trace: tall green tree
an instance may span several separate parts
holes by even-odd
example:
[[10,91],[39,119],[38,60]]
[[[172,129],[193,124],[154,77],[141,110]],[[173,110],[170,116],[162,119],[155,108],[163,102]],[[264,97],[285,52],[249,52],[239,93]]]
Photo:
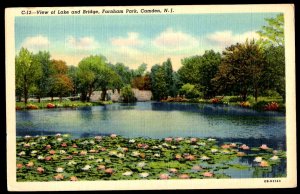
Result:
[[22,95],[24,99],[25,104],[27,104],[29,93],[30,88],[33,87],[36,82],[42,75],[42,70],[41,65],[36,59],[33,54],[26,49],[22,47],[18,54],[15,58],[15,65],[16,83],[17,91],[22,91]]
[[166,84],[167,90],[167,95],[170,96],[174,96],[175,94],[174,85],[173,74],[173,70],[171,60],[172,59],[168,58],[167,61],[163,62],[162,67],[164,71]]
[[212,80],[218,88],[220,92],[225,92],[229,89],[233,89],[239,92],[245,102],[250,91],[254,91],[254,95],[256,102],[259,93],[259,89],[262,89],[260,84],[263,77],[263,73],[265,62],[265,57],[263,51],[257,43],[254,40],[249,42],[248,40],[243,44],[237,44],[227,47],[223,54],[222,61],[218,72],[213,80]]
[[78,94],[80,85],[79,79],[77,75],[78,67],[74,66],[70,66],[69,65],[67,74],[68,76],[71,80],[73,84],[73,88],[72,95],[76,96]]
[[166,79],[165,72],[163,67],[157,64],[151,68],[151,73],[150,75],[151,79],[152,91],[154,100],[160,100],[167,97],[168,95],[168,87]]
[[262,26],[262,29],[257,32],[261,37],[261,41],[264,45],[268,46],[272,45],[277,46],[284,46],[284,15],[281,13],[274,18],[266,18],[265,20],[267,21],[268,25],[264,26]]

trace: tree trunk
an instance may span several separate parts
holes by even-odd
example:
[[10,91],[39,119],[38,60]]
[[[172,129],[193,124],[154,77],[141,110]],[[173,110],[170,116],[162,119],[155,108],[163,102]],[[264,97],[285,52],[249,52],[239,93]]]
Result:
[[105,101],[106,93],[107,92],[105,87],[103,90],[102,88],[101,99],[103,101]]
[[93,92],[92,87],[90,87],[88,93],[88,97],[87,101],[90,102],[90,98]]
[[38,103],[42,102],[41,101],[41,99],[39,95],[38,97]]
[[26,82],[26,78],[25,80],[24,87],[24,92],[23,90],[24,94],[24,103],[27,104],[28,98],[28,91]]
[[83,102],[87,101],[86,100],[87,93],[86,92],[82,92],[81,95],[81,101]]
[[62,101],[62,95],[59,95],[59,100],[61,104]]
[[258,96],[258,88],[256,86],[254,92],[255,102],[257,102]]

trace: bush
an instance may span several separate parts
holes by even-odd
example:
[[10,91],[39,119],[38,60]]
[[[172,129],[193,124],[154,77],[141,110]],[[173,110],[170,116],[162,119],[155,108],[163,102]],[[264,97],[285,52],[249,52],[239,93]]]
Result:
[[121,90],[121,96],[122,102],[135,102],[136,100],[135,95],[134,97],[134,93],[130,85],[128,85],[124,87]]
[[223,103],[221,99],[219,98],[213,98],[209,101],[213,104],[222,104]]
[[279,104],[275,102],[270,102],[272,103],[268,103],[268,104],[264,106],[264,110],[267,111],[278,111],[279,109]]
[[196,89],[198,88],[194,87],[196,86],[188,83],[184,85],[183,85],[179,91],[180,96],[181,95],[185,95],[185,97],[190,99],[195,98],[203,97],[203,94],[198,90]]
[[243,102],[240,102],[240,106],[243,107],[250,107],[252,105],[247,101]]
[[49,103],[47,104],[47,108],[55,108],[55,104]]
[[33,104],[28,104],[26,107],[26,108],[31,110],[36,109],[40,108],[39,107]]
[[230,97],[228,101],[231,102],[242,102],[243,100],[241,97],[237,96],[232,96],[234,97]]

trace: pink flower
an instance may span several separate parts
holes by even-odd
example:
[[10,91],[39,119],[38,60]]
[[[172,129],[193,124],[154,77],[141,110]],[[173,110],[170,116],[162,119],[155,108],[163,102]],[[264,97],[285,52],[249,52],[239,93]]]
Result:
[[250,149],[249,146],[248,146],[245,144],[243,144],[243,145],[239,147],[244,150],[249,150]]
[[23,167],[23,164],[19,163],[15,166],[20,169],[21,168]]
[[236,143],[232,143],[231,142],[230,147],[232,147],[232,148],[237,146]]
[[197,142],[197,138],[190,138],[191,143],[196,143]]
[[45,150],[51,149],[51,145],[46,145],[45,149],[47,149]]
[[146,144],[142,144],[140,143],[136,146],[139,148],[141,148],[146,149],[150,147]]
[[44,173],[45,170],[41,167],[38,167],[37,170],[38,173],[40,174]]
[[178,160],[182,158],[183,157],[179,154],[176,154],[175,157],[176,160]]
[[259,166],[264,167],[268,167],[269,165],[270,164],[266,161],[264,160],[260,162]]
[[265,144],[262,144],[260,147],[260,149],[266,150],[270,148]]
[[67,147],[67,143],[62,143],[61,146],[63,147]]
[[210,172],[207,172],[203,173],[203,176],[206,177],[212,177],[213,175],[214,174]]
[[54,179],[57,180],[62,180],[64,178],[63,174],[56,174],[58,175],[54,176]]
[[227,149],[231,147],[229,146],[231,145],[225,144],[221,146],[223,149]]
[[198,171],[202,170],[202,167],[198,165],[196,165],[192,167],[192,170]]
[[47,161],[49,161],[53,158],[50,156],[49,156],[45,157],[46,162]]
[[83,156],[87,154],[87,152],[85,151],[81,151],[80,154],[81,155]]
[[56,153],[55,150],[51,150],[50,149],[49,154],[54,155]]
[[187,174],[182,174],[178,176],[180,179],[189,179],[189,175]]
[[77,148],[78,146],[74,143],[72,146],[73,148]]
[[172,142],[173,139],[169,137],[164,139],[166,143],[167,142]]
[[105,166],[104,165],[100,165],[96,168],[99,170],[105,170]]
[[88,153],[97,153],[97,150],[92,149],[88,151],[90,152]]
[[160,174],[160,176],[159,176],[161,180],[165,180],[170,178],[171,177],[167,174]]
[[70,176],[70,181],[78,181],[78,178],[76,176],[72,176],[71,178]]
[[26,164],[27,167],[31,167],[34,166],[34,163],[31,161]]
[[105,173],[107,174],[111,174],[115,171],[111,168],[109,168],[105,170]]
[[112,138],[116,138],[118,136],[115,134],[111,134],[110,137]]
[[174,140],[177,142],[179,142],[183,140],[183,138],[182,137],[178,137]]
[[174,168],[170,168],[168,171],[171,173],[177,173],[178,170]]

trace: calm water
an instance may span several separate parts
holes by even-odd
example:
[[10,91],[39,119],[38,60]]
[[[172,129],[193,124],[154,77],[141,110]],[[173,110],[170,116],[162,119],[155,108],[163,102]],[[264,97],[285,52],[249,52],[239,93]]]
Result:
[[[253,110],[230,106],[206,104],[185,104],[169,103],[147,102],[139,102],[132,104],[122,104],[118,103],[110,105],[89,107],[74,109],[50,109],[26,111],[17,111],[17,136],[32,135],[52,135],[58,133],[67,134],[71,134],[73,138],[86,137],[98,135],[107,135],[114,133],[127,137],[140,137],[153,138],[176,137],[207,137],[217,138],[220,144],[226,142],[240,142],[252,146],[259,146],[264,143],[275,149],[286,149],[285,142],[285,114],[276,112],[258,112]],[[231,170],[223,172],[234,177],[273,177],[286,173],[286,165],[284,161],[282,164],[277,167],[269,173],[259,174],[251,169],[243,172]],[[247,161],[241,158],[238,162],[243,164],[252,165],[253,161]]]

